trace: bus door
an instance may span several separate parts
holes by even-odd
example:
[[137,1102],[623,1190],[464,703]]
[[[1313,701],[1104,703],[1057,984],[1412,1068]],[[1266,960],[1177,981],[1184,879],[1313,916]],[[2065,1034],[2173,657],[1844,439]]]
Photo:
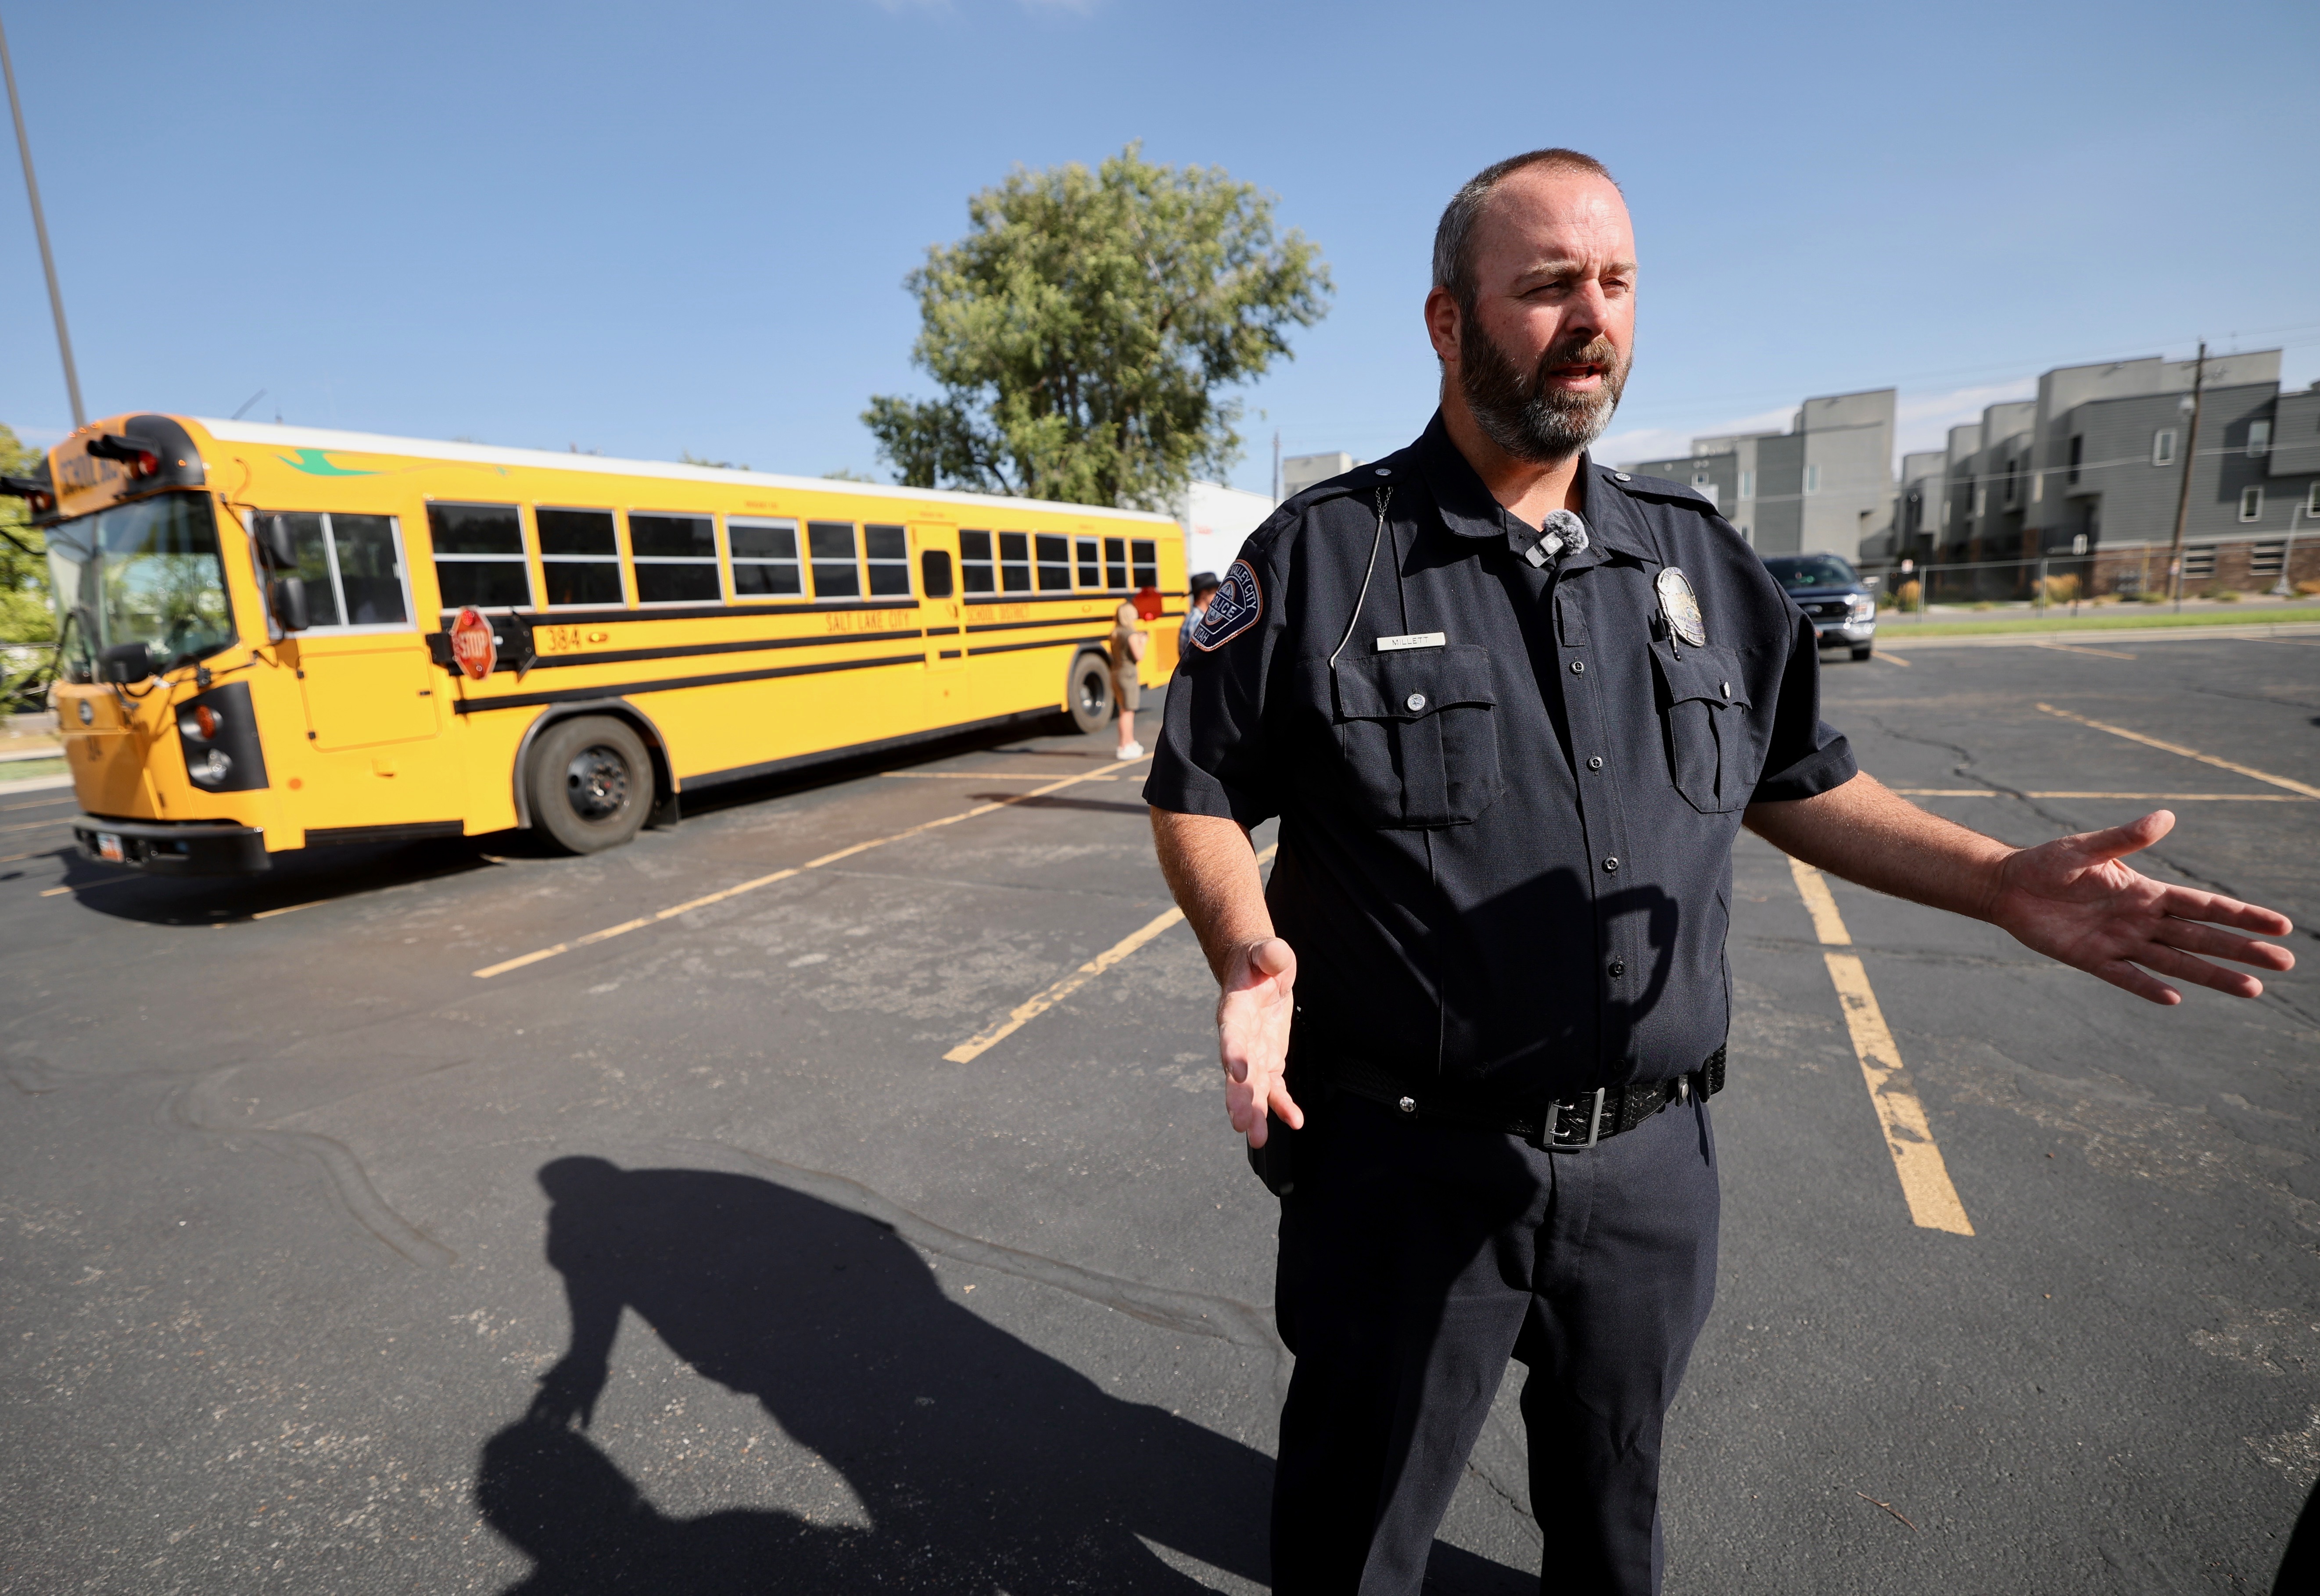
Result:
[[918,578],[924,636],[926,672],[926,714],[929,724],[938,725],[965,721],[975,717],[967,674],[956,528],[948,525],[914,524],[911,530],[919,564]]
[[308,828],[406,824],[458,817],[462,805],[440,733],[440,703],[447,685],[413,620],[398,531],[393,518],[347,514],[285,514],[304,581],[311,624],[282,651],[295,663],[306,718],[302,816]]

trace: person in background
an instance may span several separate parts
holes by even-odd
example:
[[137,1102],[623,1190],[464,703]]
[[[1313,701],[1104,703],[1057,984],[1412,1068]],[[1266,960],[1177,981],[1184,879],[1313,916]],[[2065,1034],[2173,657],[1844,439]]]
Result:
[[1138,625],[1139,616],[1136,603],[1125,600],[1119,606],[1109,645],[1114,699],[1119,709],[1119,741],[1116,756],[1124,761],[1142,758],[1145,749],[1135,738],[1134,717],[1140,702],[1138,667],[1148,642]]
[[1191,576],[1188,609],[1181,627],[1178,642],[1179,669],[1192,649],[1191,639],[1192,629],[1203,618],[1212,597],[1220,585],[1214,573],[1201,572]]

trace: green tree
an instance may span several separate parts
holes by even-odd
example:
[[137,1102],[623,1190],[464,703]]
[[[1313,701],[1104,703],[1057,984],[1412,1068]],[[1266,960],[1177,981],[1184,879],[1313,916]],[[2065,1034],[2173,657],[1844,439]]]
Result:
[[1239,455],[1238,403],[1218,391],[1257,377],[1289,352],[1287,329],[1318,322],[1333,287],[1317,247],[1294,230],[1276,236],[1272,199],[1216,168],[1149,164],[1134,142],[1093,172],[1076,163],[1037,172],[1021,170],[969,199],[970,233],[955,244],[934,247],[904,284],[919,299],[922,325],[912,358],[943,390],[931,401],[875,396],[863,418],[903,485],[955,487],[1127,508],[1162,509],[1199,473],[1220,473]]
[[[47,591],[48,575],[42,535],[30,526],[23,500],[0,495],[0,644],[35,644],[51,641],[56,627]],[[40,467],[41,452],[23,446],[11,428],[0,424],[0,474],[28,475]]]

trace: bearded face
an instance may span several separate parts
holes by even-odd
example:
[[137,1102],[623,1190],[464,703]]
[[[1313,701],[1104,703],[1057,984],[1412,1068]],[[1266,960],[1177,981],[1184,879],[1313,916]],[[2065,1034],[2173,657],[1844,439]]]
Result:
[[[1630,364],[1607,336],[1581,331],[1550,345],[1531,372],[1524,373],[1482,327],[1480,318],[1470,311],[1462,317],[1460,388],[1480,427],[1494,444],[1518,460],[1554,465],[1576,455],[1604,432],[1619,401]],[[1590,373],[1601,380],[1593,389],[1575,392],[1563,387],[1559,380]]]

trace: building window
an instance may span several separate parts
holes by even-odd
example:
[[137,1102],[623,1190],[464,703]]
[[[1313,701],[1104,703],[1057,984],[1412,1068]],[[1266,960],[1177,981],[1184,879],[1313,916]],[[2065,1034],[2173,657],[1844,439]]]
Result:
[[1092,537],[1076,539],[1075,547],[1078,585],[1083,588],[1099,588],[1102,586],[1099,541]]
[[2213,577],[2216,564],[2216,551],[2213,545],[2187,547],[2183,555],[2182,576],[2186,582]]
[[2239,520],[2243,522],[2260,521],[2262,516],[2264,491],[2261,486],[2249,486],[2242,491],[2239,504]]
[[2308,486],[2305,511],[2306,518],[2320,518],[2320,480],[2316,480]]
[[1808,464],[1804,469],[1804,492],[1808,495],[1817,494],[1820,490],[1820,466],[1817,464]]
[[2164,466],[2173,464],[2176,455],[2177,431],[2173,428],[2161,428],[2154,432],[2151,460],[2152,466]]
[[2069,442],[2067,482],[2071,485],[2076,485],[2080,482],[2083,455],[2083,436],[2072,436]]
[[998,535],[1001,591],[1009,592],[1029,591],[1032,588],[1029,535],[1019,532],[1002,532]]
[[1103,540],[1105,572],[1104,586],[1110,590],[1122,590],[1128,586],[1126,539],[1114,537]]
[[1704,488],[1709,486],[1712,481],[1709,472],[1701,468],[1695,468],[1691,477],[1691,485],[1695,488]]
[[992,533],[983,530],[961,530],[960,537],[962,590],[967,594],[996,592]]
[[304,582],[312,630],[394,629],[408,627],[410,614],[396,525],[392,517],[313,513],[268,513],[258,516],[259,524],[273,523],[287,530],[297,556],[296,574]]
[[1743,499],[1752,498],[1754,494],[1754,471],[1741,471],[1738,476],[1738,496]]
[[728,518],[727,530],[736,597],[801,597],[804,591],[796,521],[792,520]]
[[1987,514],[1987,485],[1977,485],[1973,491],[1971,514],[1978,518]]
[[1153,540],[1133,540],[1131,546],[1133,582],[1137,589],[1158,587],[1158,566],[1156,557],[1156,542]]
[[718,569],[718,555],[713,519],[707,516],[630,512],[629,530],[639,604],[714,603],[722,597]]
[[1065,536],[1040,534],[1034,538],[1037,558],[1037,585],[1039,591],[1068,591],[1072,586],[1069,540]]
[[2270,419],[2256,419],[2250,423],[2246,449],[2246,455],[2251,458],[2261,458],[2268,454],[2271,437],[2272,424]]
[[2250,571],[2252,578],[2278,577],[2281,572],[2285,551],[2284,540],[2253,544],[2251,550]]
[[609,510],[539,508],[533,513],[540,550],[546,603],[548,608],[618,607],[625,602],[613,515]]
[[1753,535],[1749,526],[1743,524],[1737,529],[1745,543],[1753,545]]
[[862,592],[856,561],[856,527],[851,522],[809,522],[808,541],[815,596],[816,600],[859,598]]
[[2005,503],[2010,507],[2018,501],[2018,482],[2017,462],[2009,456],[2006,464]]
[[868,525],[864,527],[865,564],[870,596],[908,598],[911,595],[906,529],[900,525]]
[[507,609],[531,605],[532,598],[518,509],[512,505],[430,503],[428,508],[432,549],[443,608]]

